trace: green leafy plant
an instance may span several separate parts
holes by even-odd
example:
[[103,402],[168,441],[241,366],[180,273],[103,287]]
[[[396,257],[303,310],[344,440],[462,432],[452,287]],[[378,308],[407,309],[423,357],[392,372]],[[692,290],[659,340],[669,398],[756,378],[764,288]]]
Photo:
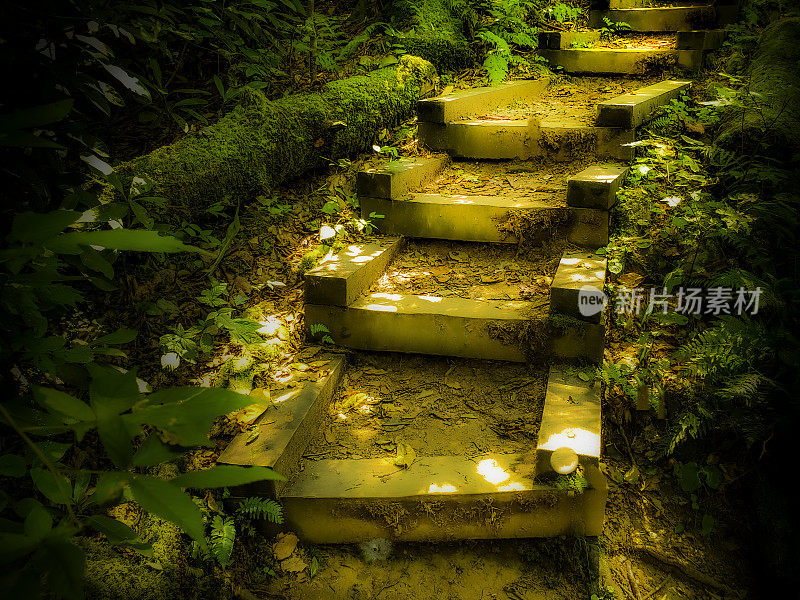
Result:
[[507,76],[511,66],[529,64],[528,60],[519,54],[517,50],[534,50],[537,46],[537,29],[527,23],[528,16],[534,9],[534,3],[524,0],[495,0],[480,6],[486,16],[480,20],[480,26],[476,28],[476,38],[480,43],[485,56],[483,65],[487,72],[490,85],[500,84]]
[[615,37],[626,31],[630,31],[632,29],[631,25],[625,22],[616,22],[612,21],[607,17],[603,17],[603,21],[604,25],[599,29],[601,38],[605,40],[610,40]]

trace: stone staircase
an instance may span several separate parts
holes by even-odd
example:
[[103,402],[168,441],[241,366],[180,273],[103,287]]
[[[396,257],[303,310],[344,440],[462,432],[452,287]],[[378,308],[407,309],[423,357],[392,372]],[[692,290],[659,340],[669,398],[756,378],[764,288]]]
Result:
[[[601,448],[600,385],[582,380],[577,365],[603,361],[604,310],[586,311],[584,285],[603,290],[607,261],[593,250],[608,242],[609,212],[627,167],[636,130],[654,111],[690,85],[685,81],[660,81],[599,102],[594,113],[552,116],[545,108],[556,105],[546,79],[468,90],[418,103],[419,140],[435,152],[431,156],[400,159],[358,174],[357,186],[362,215],[380,230],[369,243],[353,244],[327,257],[306,276],[305,323],[309,339],[352,349],[355,366],[347,364],[347,355],[311,346],[292,367],[284,389],[273,393],[273,404],[248,431],[236,437],[219,459],[221,463],[270,466],[288,477],[286,481],[255,484],[235,494],[275,496],[283,504],[287,526],[312,543],[352,543],[379,537],[409,541],[598,535],[602,532],[607,488],[598,465]],[[458,290],[447,282],[478,264],[495,266]],[[416,382],[403,364],[423,364],[441,374],[440,380]],[[544,373],[540,391],[526,379],[501,381],[512,368]],[[439,293],[410,293],[423,274],[431,282],[430,271],[438,274]],[[536,416],[538,431],[531,437],[507,433]],[[403,439],[412,439],[413,457],[403,466],[396,465]],[[473,375],[471,387],[447,379],[455,368]],[[356,394],[367,372],[378,382],[370,393]],[[541,242],[541,254],[528,259],[522,243]],[[524,278],[535,291],[509,298]],[[347,444],[360,444],[342,458],[326,457]],[[457,409],[444,415],[438,407],[447,401]],[[473,396],[492,399],[478,407]],[[379,357],[411,356],[409,362]],[[530,106],[545,107],[544,112],[527,112]],[[533,277],[538,268],[553,275]]]
[[[685,0],[677,4],[664,0],[611,0],[603,5],[596,1],[589,15],[589,29],[584,31],[566,32],[541,32],[539,39],[540,54],[545,57],[553,68],[560,67],[567,73],[629,74],[644,75],[674,65],[689,71],[695,71],[701,68],[707,53],[720,47],[725,39],[724,26],[735,21],[738,11],[738,0]],[[606,26],[606,20],[616,23],[627,23],[631,29],[619,32],[619,38],[631,40],[621,48],[602,43],[600,29]]]

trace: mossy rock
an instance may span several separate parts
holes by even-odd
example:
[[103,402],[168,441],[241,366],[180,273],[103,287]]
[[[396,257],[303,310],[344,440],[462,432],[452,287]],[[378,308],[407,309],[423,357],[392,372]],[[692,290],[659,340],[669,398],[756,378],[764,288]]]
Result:
[[792,157],[795,161],[800,160],[800,152],[797,147],[800,136],[800,96],[797,92],[800,86],[800,17],[781,19],[763,31],[756,51],[747,71],[749,82],[749,92],[754,93],[757,104],[753,107],[732,106],[727,109],[717,137],[717,144],[732,150],[752,154],[765,154],[781,158]]

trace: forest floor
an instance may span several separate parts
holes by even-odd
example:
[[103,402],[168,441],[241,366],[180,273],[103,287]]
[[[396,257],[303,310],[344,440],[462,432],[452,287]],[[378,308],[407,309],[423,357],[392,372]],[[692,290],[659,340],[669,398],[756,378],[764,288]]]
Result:
[[[610,486],[602,544],[615,583],[628,598],[663,600],[748,597],[754,577],[748,540],[752,534],[735,466],[724,471],[730,489],[706,499],[716,517],[714,532],[701,533],[701,517],[690,496],[680,489],[670,463],[657,463],[651,442],[665,425],[649,413],[634,413],[627,398],[608,393],[605,398],[602,467]],[[535,445],[547,367],[396,355],[354,353],[330,412],[328,421],[306,451],[306,459],[388,456],[399,438],[427,454],[450,454],[471,446],[477,453],[500,446],[520,452]],[[355,546],[298,545],[292,554],[308,564],[316,558],[317,572],[282,570],[267,541],[243,537],[229,571],[219,582],[239,598],[332,599],[419,599],[504,600],[574,599],[587,597],[587,546],[581,539],[474,541],[445,544],[398,543],[379,552]],[[263,334],[279,352],[271,369],[256,373],[252,389],[273,392],[286,387],[281,378],[301,364],[313,362],[315,351],[303,339],[302,257],[316,246],[320,223],[332,220],[348,228],[348,242],[363,239],[353,226],[355,214],[346,201],[354,195],[355,172],[379,161],[372,154],[282,186],[273,195],[241,208],[241,230],[218,267],[220,282],[227,283],[231,298],[242,297],[242,313],[263,321]],[[140,328],[143,333],[132,354],[144,366],[139,375],[157,388],[168,385],[209,385],[223,383],[219,368],[237,357],[240,348],[217,337],[212,352],[193,365],[184,364],[172,372],[157,368],[163,351],[158,339],[179,323],[188,328],[210,310],[197,300],[209,286],[204,263],[173,265],[129,265],[124,289],[106,309],[107,321]],[[561,250],[555,247],[495,247],[489,252],[477,245],[451,242],[411,242],[387,269],[395,276],[376,281],[373,291],[529,300],[545,293]],[[567,170],[527,172],[512,165],[452,164],[426,192],[464,191],[485,195],[510,186],[522,195],[563,187]],[[600,100],[653,82],[621,78],[613,85],[596,80],[564,77],[552,87],[557,98],[566,100],[549,110],[566,114],[574,108],[581,116]],[[193,452],[186,462],[194,467],[212,464],[232,436],[243,429],[240,423],[225,420],[214,427],[214,448]],[[336,416],[351,394],[368,394],[372,412],[341,423]],[[617,362],[634,350],[612,330],[605,359]],[[511,382],[520,383],[504,397],[494,398],[486,381],[500,389]],[[340,205],[333,218],[319,211],[331,199]],[[406,153],[418,152],[413,137],[397,142]],[[224,219],[201,226],[224,236]],[[219,570],[209,563],[192,562],[209,573]],[[537,106],[513,108],[535,114]],[[131,323],[130,305],[140,307]]]

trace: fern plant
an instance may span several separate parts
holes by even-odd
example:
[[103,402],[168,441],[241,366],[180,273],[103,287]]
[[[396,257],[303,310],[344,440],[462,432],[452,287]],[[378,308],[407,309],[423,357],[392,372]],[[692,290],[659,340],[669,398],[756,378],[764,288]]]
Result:
[[242,516],[252,520],[259,519],[265,519],[272,523],[279,524],[283,523],[283,516],[282,507],[276,501],[257,497],[249,497],[242,500],[236,511],[237,516]]
[[212,520],[209,538],[209,548],[214,557],[221,567],[226,568],[230,561],[236,536],[236,530],[233,518],[216,515]]
[[528,60],[518,54],[518,50],[534,50],[537,46],[536,38],[537,29],[528,24],[527,19],[535,7],[534,3],[527,0],[494,0],[484,5],[485,17],[483,25],[476,30],[476,39],[480,41],[485,53],[483,65],[487,72],[490,85],[497,85],[505,79],[512,65],[528,64]]

